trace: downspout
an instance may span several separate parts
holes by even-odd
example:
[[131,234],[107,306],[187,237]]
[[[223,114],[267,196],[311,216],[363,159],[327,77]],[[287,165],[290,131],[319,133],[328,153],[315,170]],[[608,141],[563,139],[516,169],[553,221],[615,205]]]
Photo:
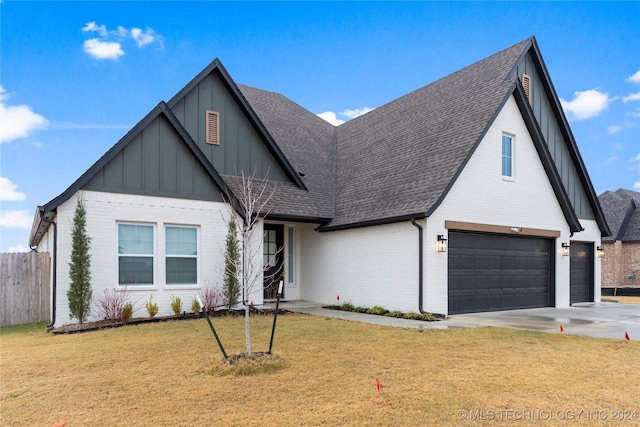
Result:
[[52,319],[50,323],[46,325],[48,333],[52,329],[55,323],[56,319],[56,309],[57,301],[56,303],[57,289],[57,223],[54,221],[45,217],[42,211],[40,211],[41,219],[45,222],[52,224],[54,228],[54,233],[53,252],[52,263],[53,263],[52,272]]
[[423,314],[427,313],[423,309],[423,282],[424,272],[423,249],[423,227],[416,222],[415,218],[411,218],[411,222],[418,230],[419,247],[418,251],[419,255],[419,261],[418,265],[419,269],[418,282],[419,289],[418,290],[419,299],[418,304],[419,313]]

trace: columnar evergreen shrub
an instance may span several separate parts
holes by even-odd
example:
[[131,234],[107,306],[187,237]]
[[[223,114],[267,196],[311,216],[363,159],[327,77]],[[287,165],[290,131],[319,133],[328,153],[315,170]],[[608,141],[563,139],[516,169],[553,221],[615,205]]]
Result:
[[82,200],[78,198],[72,224],[72,242],[71,261],[69,264],[70,287],[67,293],[70,316],[72,318],[77,318],[80,324],[84,323],[90,312],[90,307],[92,299],[90,245],[91,240],[86,231],[86,209]]
[[241,290],[238,275],[238,268],[240,261],[240,248],[237,233],[237,225],[232,215],[228,223],[228,231],[226,239],[225,258],[225,264],[223,288],[224,304],[230,309],[239,302]]

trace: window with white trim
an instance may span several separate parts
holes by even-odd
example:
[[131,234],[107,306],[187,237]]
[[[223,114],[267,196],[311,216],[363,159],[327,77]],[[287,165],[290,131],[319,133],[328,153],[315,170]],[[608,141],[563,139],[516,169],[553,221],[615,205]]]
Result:
[[119,223],[118,226],[118,284],[125,286],[150,285],[154,285],[154,260],[155,256],[154,245],[154,225],[130,224]]
[[287,238],[287,284],[295,284],[295,229],[292,227],[288,227]]
[[504,134],[502,136],[502,176],[506,178],[514,178],[514,137],[510,135]]
[[195,227],[173,226],[165,226],[165,259],[166,285],[196,285],[198,282],[198,229]]

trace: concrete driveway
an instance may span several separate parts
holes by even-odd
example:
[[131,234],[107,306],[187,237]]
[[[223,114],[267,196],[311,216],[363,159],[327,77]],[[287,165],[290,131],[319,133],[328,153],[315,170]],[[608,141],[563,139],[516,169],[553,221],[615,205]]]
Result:
[[611,303],[579,303],[567,308],[555,308],[551,307],[455,315],[450,316],[446,321],[462,325],[503,327],[548,332],[560,333],[560,324],[564,329],[564,333],[569,334],[595,337],[624,339],[626,331],[632,340],[640,340],[640,305]]
[[640,340],[640,305],[611,303],[580,303],[567,308],[554,308],[550,307],[518,310],[452,315],[445,320],[434,322],[426,322],[326,309],[320,304],[304,301],[281,302],[282,309],[298,312],[386,326],[422,329],[446,329],[490,326],[556,333],[560,333],[560,324],[564,329],[564,333],[569,334],[605,338],[624,339],[626,331],[632,340]]

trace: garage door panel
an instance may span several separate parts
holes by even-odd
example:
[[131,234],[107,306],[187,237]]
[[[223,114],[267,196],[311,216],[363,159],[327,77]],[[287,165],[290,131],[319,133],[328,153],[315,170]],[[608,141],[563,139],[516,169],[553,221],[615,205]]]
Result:
[[539,307],[553,305],[554,286],[552,257],[553,253],[552,240],[519,236],[461,232],[449,231],[449,314]]
[[588,243],[572,242],[570,249],[570,303],[587,302],[592,302],[594,298],[593,247],[593,243]]

